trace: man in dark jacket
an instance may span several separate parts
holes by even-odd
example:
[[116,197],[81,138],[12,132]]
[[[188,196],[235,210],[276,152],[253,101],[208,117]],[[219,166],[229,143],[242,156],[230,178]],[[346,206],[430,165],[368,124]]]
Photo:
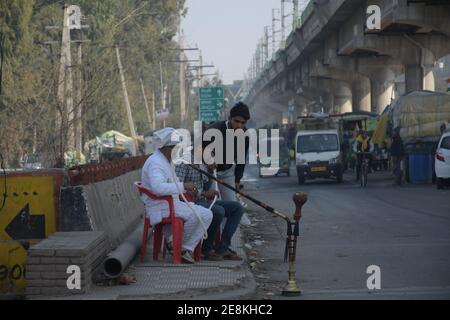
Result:
[[[237,137],[234,138],[234,163],[226,163],[227,154],[233,150],[227,150],[226,135],[227,130],[237,130],[241,129],[245,132],[247,131],[246,124],[250,117],[249,109],[247,105],[242,102],[239,102],[231,109],[229,119],[226,121],[220,121],[213,124],[206,129],[216,129],[221,132],[223,141],[223,161],[217,165],[217,174],[220,179],[224,180],[224,182],[235,186],[239,191],[240,182],[243,176],[245,168],[245,163],[238,163]],[[219,185],[222,200],[229,201],[236,201],[236,194],[231,190]],[[248,137],[245,140],[245,158],[247,157],[249,148]],[[213,142],[203,142],[203,149]]]
[[403,142],[400,136],[400,128],[396,128],[393,134],[393,138],[391,148],[391,155],[393,162],[393,172],[395,176],[395,184],[397,185],[401,185],[402,181],[403,172],[402,171],[402,163],[405,153]]

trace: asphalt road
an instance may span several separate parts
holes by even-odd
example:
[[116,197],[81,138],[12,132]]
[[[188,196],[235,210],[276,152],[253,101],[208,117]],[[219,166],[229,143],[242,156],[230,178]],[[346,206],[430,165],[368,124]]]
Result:
[[[298,186],[294,168],[291,168],[291,177],[274,177],[259,179],[256,168],[252,166],[246,170],[244,183],[246,191],[276,208],[291,215],[295,212],[291,194],[298,191],[307,192],[309,199],[304,208],[300,229],[301,235],[297,252],[297,279],[303,293],[299,299],[450,299],[450,190],[439,191],[432,185],[393,187],[390,174],[385,173],[370,174],[368,186],[364,189],[354,182],[354,175],[345,174],[343,185],[331,180],[316,180],[307,182],[305,186]],[[287,281],[287,264],[283,262],[286,229],[285,222],[249,203],[247,210],[254,226],[243,228],[247,242],[252,248],[247,250],[252,269],[259,286],[258,298],[285,299],[279,294]],[[381,273],[381,290],[371,290],[367,289],[367,266],[379,265]]]

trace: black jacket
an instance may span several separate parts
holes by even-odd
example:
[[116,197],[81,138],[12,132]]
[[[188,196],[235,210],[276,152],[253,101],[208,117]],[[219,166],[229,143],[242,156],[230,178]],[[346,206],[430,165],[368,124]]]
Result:
[[403,142],[401,138],[399,137],[394,137],[392,142],[391,149],[391,156],[396,157],[403,157],[405,153]]
[[[217,164],[217,172],[225,171],[229,169],[234,165],[230,164],[226,164],[226,136],[227,124],[226,126],[227,121],[221,121],[212,124],[211,126],[207,127],[207,129],[218,129],[222,133],[223,145],[223,161],[218,161],[222,159],[217,159],[217,162],[221,162],[225,164],[219,164]],[[243,176],[245,168],[245,164],[237,164],[235,168],[235,182],[239,183]],[[235,137],[234,141],[234,163],[237,163],[237,137]],[[247,136],[245,139],[245,159],[247,159],[249,147],[249,140]],[[210,144],[215,140],[213,138],[212,141],[203,141],[203,150]],[[244,127],[244,132],[248,131]]]

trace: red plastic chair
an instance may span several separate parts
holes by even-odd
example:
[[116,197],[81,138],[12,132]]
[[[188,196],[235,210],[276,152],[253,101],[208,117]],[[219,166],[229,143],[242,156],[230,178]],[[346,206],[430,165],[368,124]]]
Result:
[[[163,226],[170,224],[172,229],[173,243],[173,264],[181,264],[181,257],[183,233],[184,220],[175,216],[174,204],[172,196],[156,196],[149,190],[142,186],[141,182],[135,182],[135,185],[141,194],[144,194],[153,200],[167,201],[170,214],[168,218],[164,218],[160,224],[156,225],[154,229],[153,246],[153,260],[157,261],[161,250],[163,236],[162,231]],[[148,231],[151,226],[150,221],[145,213],[144,224],[144,229],[142,242],[140,256],[140,261],[144,260],[147,248]],[[195,261],[200,261],[200,243],[194,251],[194,257]]]

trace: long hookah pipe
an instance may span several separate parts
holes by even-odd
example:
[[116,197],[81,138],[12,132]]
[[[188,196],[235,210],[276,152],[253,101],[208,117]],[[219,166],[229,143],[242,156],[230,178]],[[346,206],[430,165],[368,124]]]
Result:
[[277,210],[263,202],[256,199],[228,184],[211,174],[191,164],[188,164],[190,167],[227,188],[232,190],[243,197],[247,199],[271,213],[283,219],[287,222],[287,234],[285,252],[285,262],[288,258],[289,263],[288,280],[288,284],[282,292],[283,295],[288,296],[296,296],[301,295],[301,291],[297,285],[295,274],[296,274],[296,257],[297,239],[299,235],[299,225],[302,215],[302,207],[307,201],[307,195],[304,193],[294,193],[293,198],[296,208],[293,221],[285,214]]

